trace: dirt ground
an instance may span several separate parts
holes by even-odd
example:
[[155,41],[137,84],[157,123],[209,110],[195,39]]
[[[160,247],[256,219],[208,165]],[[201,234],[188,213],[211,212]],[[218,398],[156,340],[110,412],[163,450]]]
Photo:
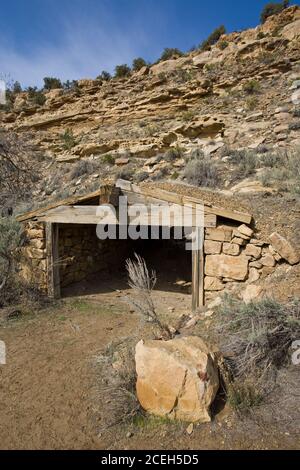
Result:
[[[267,422],[274,414],[273,408],[262,418],[258,413],[253,419],[237,420],[226,407],[215,416],[211,424],[196,426],[191,436],[186,433],[187,424],[175,424],[149,418],[121,424],[104,432],[100,432],[101,424],[98,411],[106,406],[99,395],[96,402],[95,389],[99,380],[96,360],[111,341],[131,335],[140,325],[138,316],[130,310],[123,297],[129,292],[123,287],[114,291],[109,286],[100,293],[94,293],[90,286],[79,285],[67,290],[65,299],[38,312],[30,312],[14,320],[8,320],[3,316],[0,320],[0,339],[7,344],[7,364],[0,367],[0,449],[228,449],[297,448],[299,444],[299,429],[293,416],[288,416],[283,425],[275,421]],[[190,295],[179,292],[166,292],[156,290],[156,301],[159,309],[173,321],[182,313],[190,311]],[[299,371],[293,370],[289,380],[299,378]],[[280,404],[275,402],[275,413]],[[88,289],[90,294],[83,294]]]

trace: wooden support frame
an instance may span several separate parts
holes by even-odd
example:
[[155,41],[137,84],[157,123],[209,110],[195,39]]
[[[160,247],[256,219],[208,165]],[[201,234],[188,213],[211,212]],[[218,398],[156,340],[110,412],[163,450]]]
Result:
[[46,225],[46,238],[47,260],[47,273],[48,295],[51,298],[56,299],[60,298],[61,293],[60,290],[60,285],[59,262],[59,247],[58,243],[59,237],[59,225],[55,223],[47,222]]
[[199,249],[192,251],[192,310],[195,311],[199,307],[203,307],[205,303],[204,294],[204,227],[198,228],[198,227],[193,229],[198,232],[197,235],[199,238],[200,244]]

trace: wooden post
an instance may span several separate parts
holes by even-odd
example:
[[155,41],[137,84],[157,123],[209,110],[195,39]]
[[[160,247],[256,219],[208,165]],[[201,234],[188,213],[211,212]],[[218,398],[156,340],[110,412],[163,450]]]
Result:
[[194,311],[200,306],[204,306],[204,228],[193,228],[198,231],[197,235],[200,242],[199,249],[192,251],[192,310]]
[[47,261],[47,272],[48,292],[48,296],[55,299],[60,298],[60,282],[59,267],[58,263],[59,255],[58,241],[59,235],[59,228],[58,224],[48,222],[46,225],[46,239]]

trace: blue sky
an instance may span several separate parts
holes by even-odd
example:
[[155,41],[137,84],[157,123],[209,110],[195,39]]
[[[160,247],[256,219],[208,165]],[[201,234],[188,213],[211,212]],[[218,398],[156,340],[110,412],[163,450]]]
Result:
[[[258,25],[261,10],[268,0],[215,0],[211,3],[207,0],[14,0],[9,2],[1,2],[0,29],[0,75],[9,76],[25,85],[41,85],[43,76],[57,76],[63,80],[95,77],[103,70],[113,71],[115,64],[126,63],[130,64],[135,57],[141,56],[150,61],[156,60],[165,47],[177,47],[185,51],[198,44],[216,27],[223,23],[229,32]],[[300,5],[300,0],[292,2]]]

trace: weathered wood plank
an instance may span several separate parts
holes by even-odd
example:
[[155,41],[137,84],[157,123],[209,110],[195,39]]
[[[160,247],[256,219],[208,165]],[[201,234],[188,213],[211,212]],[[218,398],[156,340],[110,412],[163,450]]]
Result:
[[[204,203],[204,211],[208,213],[212,213],[218,216],[231,219],[240,222],[247,224],[250,224],[252,220],[252,216],[250,214],[233,210],[226,209],[220,208],[217,207],[206,203]],[[201,201],[190,197],[184,196],[183,199],[183,203],[185,204],[190,203],[197,204],[201,204]]]
[[192,308],[194,312],[198,307],[204,306],[204,228],[194,228],[195,231],[198,231],[198,235],[200,243],[199,249],[193,250],[192,253]]
[[43,215],[48,211],[52,209],[56,208],[60,206],[74,205],[94,198],[101,197],[101,195],[104,195],[113,187],[108,185],[103,185],[98,190],[88,194],[84,195],[76,196],[72,196],[63,200],[54,202],[42,208],[37,209],[18,216],[16,219],[21,222],[31,219],[36,218]]
[[[172,204],[165,206],[147,205],[149,206],[134,204],[136,205],[129,205],[127,209],[127,224],[137,224],[146,226],[150,225],[157,226],[184,227],[190,226],[191,227],[202,222],[202,207],[200,211],[195,208],[186,206],[183,214],[181,205]],[[38,218],[41,221],[54,223],[85,224],[93,224],[118,225],[123,222],[118,220],[118,215],[113,212],[107,212],[100,215],[98,206],[61,206],[50,210],[44,215]],[[216,227],[216,216],[213,214],[204,214],[204,227]]]
[[57,224],[47,223],[46,226],[46,240],[47,262],[47,278],[48,296],[55,299],[60,298],[60,286],[59,263],[59,250],[58,246],[59,234],[59,229]]

